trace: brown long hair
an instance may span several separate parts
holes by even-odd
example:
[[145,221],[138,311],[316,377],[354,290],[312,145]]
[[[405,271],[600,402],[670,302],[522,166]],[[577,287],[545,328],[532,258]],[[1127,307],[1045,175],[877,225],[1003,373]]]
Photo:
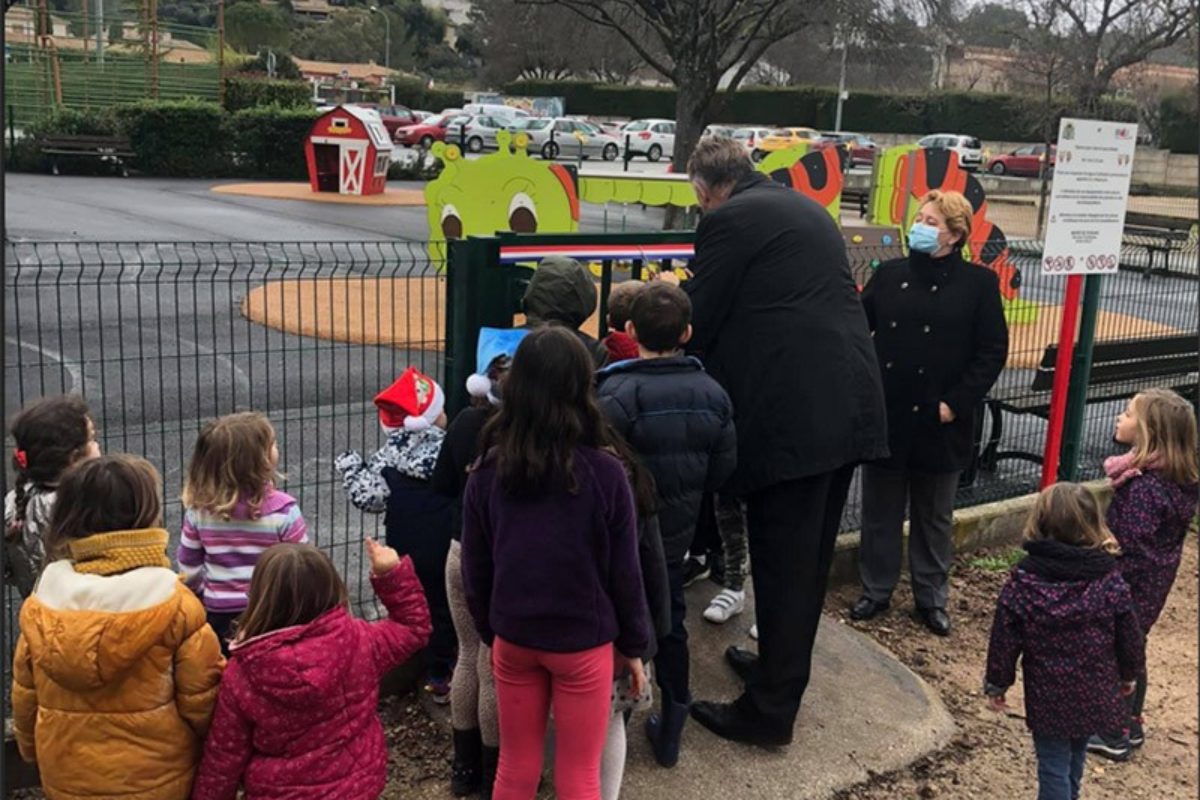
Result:
[[41,398],[28,405],[13,418],[9,428],[15,444],[12,462],[15,478],[15,491],[16,525],[23,523],[28,503],[30,488],[38,486],[52,488],[56,486],[65,470],[84,457],[94,436],[94,430],[87,401],[74,393]]
[[131,455],[117,454],[82,462],[66,470],[59,483],[47,543],[48,556],[50,560],[67,557],[69,541],[100,533],[160,527],[162,523],[161,483],[157,470],[145,459]]
[[1026,540],[1052,540],[1080,547],[1098,549],[1113,555],[1121,553],[1118,542],[1106,524],[1100,504],[1092,493],[1080,484],[1068,482],[1059,482],[1043,490],[1037,499],[1025,525],[1024,536]]
[[236,640],[241,641],[285,628],[309,623],[332,609],[348,606],[348,594],[344,581],[325,552],[310,544],[280,543],[269,547],[258,560],[253,571],[246,609],[237,621]]
[[272,446],[276,443],[275,431],[265,415],[255,412],[241,412],[221,417],[206,424],[199,434],[188,468],[182,495],[183,506],[228,518],[240,500],[246,500],[253,516],[257,514],[263,500],[276,475],[276,470],[270,456]]
[[1154,388],[1139,393],[1131,400],[1137,427],[1137,439],[1133,449],[1134,455],[1133,466],[1141,468],[1152,465],[1174,483],[1185,485],[1195,484],[1200,478],[1200,467],[1198,461],[1197,423],[1193,407],[1180,395],[1168,389]]
[[629,472],[640,514],[654,508],[654,489],[649,474],[608,423],[598,405],[594,387],[593,359],[573,331],[561,326],[553,325],[532,330],[520,343],[505,382],[503,404],[486,425],[481,436],[481,452],[496,463],[499,482],[505,491],[516,497],[536,497],[558,488],[576,492],[573,469],[575,448],[582,446],[607,449],[623,459]]

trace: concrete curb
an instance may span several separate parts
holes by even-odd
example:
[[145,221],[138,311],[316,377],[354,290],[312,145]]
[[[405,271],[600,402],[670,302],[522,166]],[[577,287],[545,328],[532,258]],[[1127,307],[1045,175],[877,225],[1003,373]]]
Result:
[[[954,548],[957,555],[977,550],[1004,545],[1016,545],[1020,542],[1024,525],[1038,495],[1032,493],[1023,496],[956,510],[954,514],[953,529]],[[836,586],[859,581],[858,564],[860,544],[860,531],[842,533],[837,540],[829,581]],[[1106,505],[1111,496],[1111,490],[1104,479],[1083,484]],[[905,554],[907,550],[909,527],[906,521],[903,531]],[[901,562],[907,567],[906,554]]]

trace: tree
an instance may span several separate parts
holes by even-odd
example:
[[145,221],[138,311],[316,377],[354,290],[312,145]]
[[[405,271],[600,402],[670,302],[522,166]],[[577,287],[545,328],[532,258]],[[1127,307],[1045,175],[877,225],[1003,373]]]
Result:
[[1025,11],[1018,7],[993,2],[989,2],[972,8],[962,20],[959,30],[962,42],[967,45],[1000,48],[1006,48],[1012,43],[1014,36],[1027,29],[1030,23]]
[[1197,23],[1196,0],[1036,0],[1036,5],[1046,13],[1052,8],[1062,15],[1072,72],[1071,91],[1081,110],[1090,113],[1097,110],[1116,72],[1144,61],[1153,53],[1171,47],[1189,34],[1195,35]]
[[282,10],[275,6],[264,5],[254,2],[242,2],[229,6],[225,12],[225,32],[226,42],[233,48],[242,52],[255,52],[260,48],[287,49],[290,33],[290,19]]
[[533,4],[566,8],[597,28],[612,31],[624,38],[646,65],[676,86],[676,133],[673,163],[676,171],[682,171],[700,135],[719,102],[718,87],[728,74],[727,91],[735,92],[769,47],[801,29],[811,19],[819,18],[825,10],[823,0],[680,0],[525,0]]
[[[293,30],[291,52],[294,57],[338,62],[359,63],[370,61],[381,63],[386,41],[385,26],[368,11],[355,9],[333,15],[326,21],[305,23]],[[402,19],[393,8],[385,8],[380,11],[390,16],[390,63],[393,68],[411,67],[414,62],[413,47]]]

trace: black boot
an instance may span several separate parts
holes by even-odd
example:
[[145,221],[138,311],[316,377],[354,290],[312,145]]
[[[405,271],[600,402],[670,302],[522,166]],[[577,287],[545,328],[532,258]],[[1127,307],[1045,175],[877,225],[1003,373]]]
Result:
[[499,747],[482,746],[482,779],[480,789],[481,800],[491,800],[499,759]]
[[453,747],[454,751],[451,775],[451,791],[455,797],[464,797],[478,792],[480,787],[482,763],[482,746],[479,728],[466,730],[453,729]]
[[652,713],[646,722],[645,729],[652,746],[652,750],[659,765],[667,768],[674,767],[678,761],[682,731],[688,717],[689,703],[674,703],[665,692],[663,694],[661,713]]

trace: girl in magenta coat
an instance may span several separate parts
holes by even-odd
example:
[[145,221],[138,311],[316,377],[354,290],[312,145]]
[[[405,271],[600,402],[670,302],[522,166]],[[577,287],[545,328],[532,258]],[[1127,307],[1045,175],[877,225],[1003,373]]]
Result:
[[372,585],[388,612],[388,618],[371,624],[350,616],[345,585],[325,552],[309,545],[279,544],[267,550],[256,566],[250,586],[248,608],[240,618],[193,794],[195,800],[234,800],[241,785],[247,800],[366,800],[378,797],[386,783],[387,748],[377,710],[380,678],[426,645],[431,629],[429,610],[409,558],[400,559],[394,550],[367,539]]

